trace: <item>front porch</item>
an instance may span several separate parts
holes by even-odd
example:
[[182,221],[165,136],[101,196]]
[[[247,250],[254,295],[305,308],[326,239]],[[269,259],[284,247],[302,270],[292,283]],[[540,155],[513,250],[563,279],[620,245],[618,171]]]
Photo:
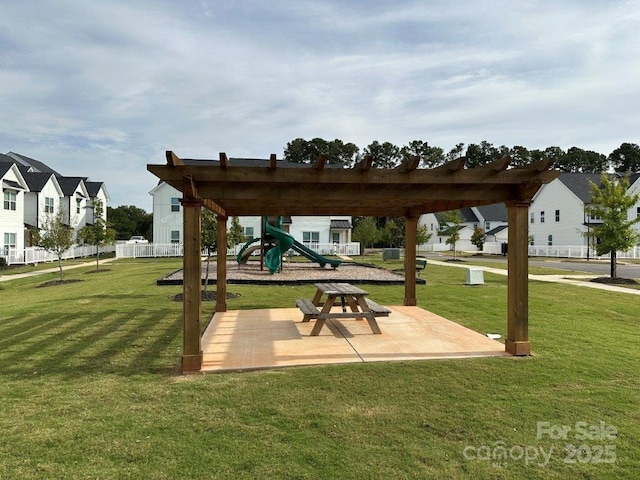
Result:
[[215,313],[201,339],[203,358],[201,372],[218,372],[240,370],[251,370],[277,367],[386,361],[399,361],[496,356],[509,356],[503,344],[421,308],[413,306],[386,306],[392,310],[390,317],[378,319],[382,334],[373,334],[367,322],[354,320],[329,320],[318,336],[309,336],[315,321],[302,323],[302,314],[298,308],[238,310]]

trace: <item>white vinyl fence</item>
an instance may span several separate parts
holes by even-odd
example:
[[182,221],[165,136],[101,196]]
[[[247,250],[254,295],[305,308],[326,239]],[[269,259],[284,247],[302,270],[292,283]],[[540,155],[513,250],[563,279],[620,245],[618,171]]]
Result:
[[[9,249],[8,254],[4,254],[0,253],[0,257],[4,257],[8,265],[15,264],[34,264],[57,261],[58,257],[55,253],[49,252],[39,247],[28,247],[22,250],[14,249]],[[61,257],[64,260],[94,256],[96,255],[96,246],[74,246],[63,253]],[[115,251],[115,245],[110,245],[100,248],[100,254],[109,253]]]
[[[598,256],[593,247],[589,248],[585,246],[528,246],[528,256],[533,257],[568,258],[587,259],[610,259],[610,254]],[[504,253],[505,244],[502,242],[488,242],[483,245],[482,253],[492,255],[500,255]],[[450,245],[442,244],[435,244],[431,245],[422,245],[418,247],[418,252],[443,252],[450,251]],[[625,252],[617,251],[617,258],[626,259],[640,259],[640,246],[637,246]],[[424,248],[432,246],[436,248]]]
[[[181,257],[183,254],[183,244],[161,244],[149,243],[147,244],[117,244],[115,249],[116,253],[116,258],[166,257]],[[345,244],[330,244],[312,243],[304,245],[320,255],[343,255],[352,256],[360,254],[360,243],[354,242]],[[243,243],[227,250],[227,256],[236,256],[245,244]],[[253,255],[260,255],[258,249]]]

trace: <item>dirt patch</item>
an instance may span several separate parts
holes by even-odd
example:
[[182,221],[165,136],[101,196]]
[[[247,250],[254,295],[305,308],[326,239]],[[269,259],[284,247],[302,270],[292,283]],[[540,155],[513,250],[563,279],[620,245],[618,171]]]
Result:
[[590,280],[593,282],[611,285],[640,285],[637,281],[633,279],[623,278],[615,278],[615,279],[608,277],[600,277]]
[[[217,291],[201,291],[201,301],[207,302],[208,301],[215,301],[217,298]],[[178,302],[183,302],[183,293],[173,295],[168,297],[173,301]],[[226,296],[227,299],[237,298],[241,296],[241,294],[231,293],[227,293]]]
[[68,284],[73,283],[81,282],[84,280],[78,279],[70,279],[68,280],[53,280],[39,285],[35,288],[41,288],[55,286]]

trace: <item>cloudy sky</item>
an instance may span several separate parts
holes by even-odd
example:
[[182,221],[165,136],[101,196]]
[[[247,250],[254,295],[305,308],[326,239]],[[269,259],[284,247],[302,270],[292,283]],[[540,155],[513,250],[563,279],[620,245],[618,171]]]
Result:
[[401,145],[420,139],[447,151],[459,142],[542,148],[553,145],[565,149],[574,146],[607,154],[624,142],[640,143],[640,1],[604,0],[499,1],[495,0],[117,0],[24,0],[0,2],[0,153],[17,152],[41,160],[67,176],[86,176],[107,183],[112,206],[133,205],[152,211],[149,193],[157,181],[146,169],[147,163],[164,163],[164,150],[174,150],[181,158],[216,158],[222,150],[232,157],[281,157],[285,145],[294,138],[338,138],[363,148],[375,140]]

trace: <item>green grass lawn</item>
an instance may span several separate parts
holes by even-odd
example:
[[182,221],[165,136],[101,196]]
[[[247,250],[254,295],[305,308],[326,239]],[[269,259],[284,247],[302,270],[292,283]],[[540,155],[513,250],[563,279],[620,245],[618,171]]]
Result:
[[[169,299],[182,288],[154,285],[157,279],[181,266],[177,259],[114,261],[97,274],[90,268],[71,270],[64,277],[82,281],[43,289],[37,285],[58,278],[54,273],[0,284],[0,479],[56,479],[297,478],[321,479],[452,478],[548,478],[567,479],[636,478],[640,467],[640,372],[638,300],[635,296],[540,282],[530,283],[530,334],[534,355],[527,358],[493,358],[320,366],[240,373],[180,376],[176,369],[181,353],[181,304]],[[418,286],[418,305],[481,332],[506,333],[506,277],[485,273],[485,286],[464,286],[464,270],[430,264],[422,274],[429,284]],[[243,296],[228,300],[228,309],[291,307],[295,298],[312,295],[313,287],[228,285],[228,290]],[[403,286],[365,286],[378,303],[401,304]],[[601,426],[618,429],[614,439],[597,433]],[[204,303],[202,319],[208,319],[215,305]],[[564,427],[570,428],[565,439],[550,437]],[[507,458],[490,458],[505,449]]]

